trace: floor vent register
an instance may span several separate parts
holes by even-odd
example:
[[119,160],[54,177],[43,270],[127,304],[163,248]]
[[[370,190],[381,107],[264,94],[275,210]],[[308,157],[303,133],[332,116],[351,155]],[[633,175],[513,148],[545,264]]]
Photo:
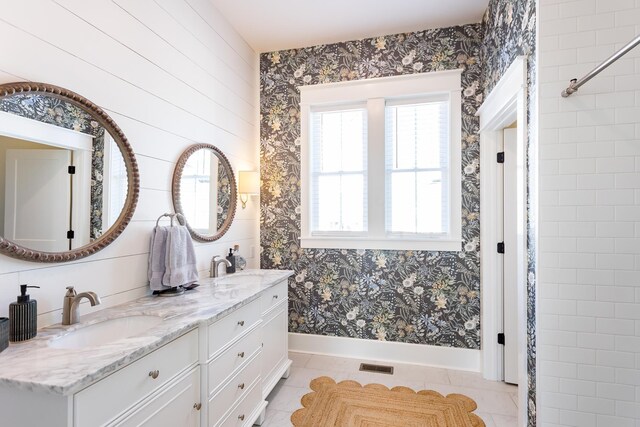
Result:
[[375,364],[361,363],[359,369],[360,371],[369,372],[382,373],[386,374],[393,375],[394,369],[392,366],[379,365]]

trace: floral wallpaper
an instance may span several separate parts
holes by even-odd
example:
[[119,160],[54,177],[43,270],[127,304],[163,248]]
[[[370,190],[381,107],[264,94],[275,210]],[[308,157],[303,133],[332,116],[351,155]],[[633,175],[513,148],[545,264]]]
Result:
[[534,134],[537,126],[535,113],[537,100],[535,95],[536,75],[535,46],[536,32],[536,15],[535,0],[491,0],[483,20],[485,31],[482,54],[483,72],[483,88],[485,96],[489,94],[516,56],[527,55],[528,101],[527,121],[528,125],[527,165],[528,175],[528,198],[527,202],[528,222],[527,244],[528,252],[527,310],[528,394],[528,426],[534,427],[537,421],[536,412],[536,270],[536,232],[535,227],[536,173],[535,154],[537,149],[535,145],[536,138]]
[[104,160],[105,130],[101,126],[94,135],[92,161],[91,184],[91,193],[90,226],[90,240],[94,240],[100,237],[105,230],[104,229],[102,218],[103,208],[103,200]]
[[231,195],[231,185],[227,171],[222,162],[218,162],[217,193],[217,213],[216,230],[220,230],[228,216],[230,211]]
[[[262,268],[288,268],[297,272],[290,281],[289,331],[294,332],[478,349],[480,344],[479,205],[479,157],[478,120],[474,115],[483,99],[480,59],[483,32],[480,24],[392,35],[328,45],[261,54],[260,62],[261,108],[261,264]],[[463,103],[462,108],[462,196],[463,251],[457,252],[353,250],[301,249],[299,245],[300,229],[300,94],[296,86],[453,69],[462,68]]]
[[0,99],[0,111],[8,112],[46,123],[89,134],[95,137],[93,141],[90,212],[90,239],[95,240],[102,234],[103,176],[104,134],[105,130],[91,116],[82,109],[72,104],[55,97],[36,94],[15,94]]

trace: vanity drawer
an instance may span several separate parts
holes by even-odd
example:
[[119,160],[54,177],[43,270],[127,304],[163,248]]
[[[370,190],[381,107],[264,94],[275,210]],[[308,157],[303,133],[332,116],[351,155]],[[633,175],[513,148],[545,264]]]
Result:
[[233,378],[209,401],[209,425],[212,426],[219,422],[230,408],[232,407],[247,394],[254,382],[259,381],[260,371],[260,357],[258,352],[257,356],[247,362],[246,366]]
[[208,330],[208,358],[210,358],[239,336],[251,328],[254,324],[258,322],[260,318],[259,300],[255,300],[245,306],[234,311],[225,317],[211,324]]
[[254,422],[257,416],[256,412],[260,405],[263,401],[261,397],[261,390],[260,383],[256,382],[238,406],[232,410],[228,416],[219,426],[222,427],[238,427],[251,426]]
[[[208,392],[211,393],[221,386],[233,373],[244,366],[255,352],[261,349],[261,329],[256,327],[253,331],[234,344],[215,359],[209,363],[208,370]],[[259,358],[252,362],[260,364]]]
[[261,309],[261,313],[264,313],[279,303],[285,300],[288,296],[288,280],[285,280],[280,283],[264,291],[260,299]]
[[[159,388],[188,367],[197,365],[198,359],[198,330],[193,330],[136,361],[74,395],[74,426],[100,426],[104,425],[151,393]],[[157,372],[155,380],[152,375]]]
[[124,419],[120,420],[110,427],[148,427],[167,426],[196,427],[200,425],[200,412],[196,406],[200,401],[200,368],[196,367],[186,374],[179,377],[151,399],[143,404]]

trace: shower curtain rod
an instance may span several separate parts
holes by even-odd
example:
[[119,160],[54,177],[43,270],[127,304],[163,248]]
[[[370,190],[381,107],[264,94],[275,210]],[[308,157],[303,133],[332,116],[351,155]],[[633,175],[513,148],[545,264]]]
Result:
[[564,90],[562,91],[561,96],[565,98],[576,92],[579,88],[605,69],[640,43],[640,35],[637,35],[634,39],[617,52],[610,57],[579,80],[577,79],[572,79],[569,86]]

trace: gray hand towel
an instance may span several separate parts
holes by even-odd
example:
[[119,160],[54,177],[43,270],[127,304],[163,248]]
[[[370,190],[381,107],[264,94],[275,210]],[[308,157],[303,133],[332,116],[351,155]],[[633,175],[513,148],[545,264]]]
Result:
[[161,226],[155,226],[152,232],[150,247],[148,270],[148,277],[151,290],[156,291],[164,290],[169,288],[162,285],[163,278],[165,273],[165,267],[167,247],[168,229],[171,227]]
[[186,286],[196,282],[198,279],[198,274],[196,264],[196,258],[192,240],[188,230],[185,226],[177,225],[168,229],[167,245],[165,263],[165,272],[162,281],[162,285],[171,287]]

